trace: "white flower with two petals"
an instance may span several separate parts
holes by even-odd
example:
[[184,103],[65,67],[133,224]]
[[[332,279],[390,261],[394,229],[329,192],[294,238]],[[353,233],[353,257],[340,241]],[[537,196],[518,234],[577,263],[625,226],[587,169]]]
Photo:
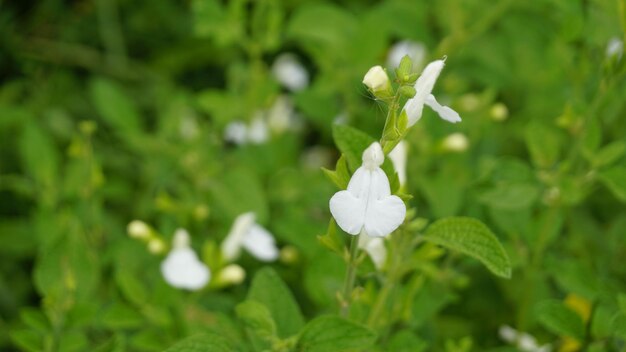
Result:
[[239,120],[230,122],[225,128],[224,137],[226,140],[239,145],[244,145],[249,143],[254,144],[264,144],[269,138],[269,133],[267,124],[264,117],[264,113],[261,111],[257,111],[249,125]]
[[330,210],[339,227],[346,232],[353,235],[357,235],[363,232],[369,236],[380,237],[386,236],[395,230],[404,220],[406,213],[406,206],[400,198],[391,194],[389,181],[385,173],[380,167],[384,160],[384,153],[379,143],[375,142],[363,152],[362,161],[362,166],[357,169],[349,182],[347,189],[334,194],[329,203]]
[[173,241],[173,248],[161,264],[161,272],[166,282],[172,286],[178,288],[192,290],[198,290],[202,288],[209,282],[210,276],[210,270],[203,262],[199,260],[197,255],[190,246],[190,241],[188,232],[183,229],[178,229],[175,233]]
[[416,92],[415,96],[407,101],[403,109],[406,113],[408,118],[408,125],[413,126],[421,118],[424,104],[430,107],[439,114],[441,118],[452,123],[460,122],[461,119],[458,113],[449,107],[440,105],[431,93],[438,77],[445,64],[445,60],[436,60],[427,65],[420,76],[417,80],[414,86]]
[[279,256],[279,252],[274,238],[271,233],[261,226],[256,223],[256,218],[254,213],[248,212],[237,217],[229,233],[222,243],[221,248],[222,254],[225,260],[230,262],[236,260],[241,254],[241,250],[244,249],[257,259],[268,262],[276,260]]

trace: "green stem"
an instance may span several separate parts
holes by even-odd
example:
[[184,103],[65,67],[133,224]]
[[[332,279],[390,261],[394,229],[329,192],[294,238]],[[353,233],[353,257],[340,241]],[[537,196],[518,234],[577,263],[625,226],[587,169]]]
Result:
[[356,235],[351,238],[349,250],[350,254],[347,265],[346,275],[345,279],[341,305],[341,314],[344,318],[348,316],[350,306],[352,298],[352,293],[354,286],[356,275],[357,264],[356,262],[358,251],[358,243],[360,235]]

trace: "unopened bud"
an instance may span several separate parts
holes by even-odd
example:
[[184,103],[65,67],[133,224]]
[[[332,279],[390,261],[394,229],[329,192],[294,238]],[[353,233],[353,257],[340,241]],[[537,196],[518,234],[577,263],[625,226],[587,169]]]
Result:
[[390,82],[386,72],[382,67],[378,65],[371,68],[366,74],[362,82],[364,84],[376,95],[380,93],[388,93],[390,86]]
[[443,142],[443,148],[448,151],[455,152],[462,152],[468,149],[469,145],[469,140],[464,134],[460,133],[453,133],[445,138]]
[[245,278],[246,274],[244,269],[240,266],[236,264],[230,264],[222,269],[219,274],[219,281],[225,284],[234,285],[241,283]]
[[509,114],[507,106],[505,104],[498,102],[493,105],[490,110],[490,117],[491,117],[493,121],[501,122],[507,119]]
[[151,239],[148,243],[148,249],[150,253],[155,254],[155,255],[164,253],[166,246],[164,242],[159,238],[153,238],[155,239]]
[[280,252],[280,258],[281,262],[288,264],[294,263],[298,261],[299,254],[297,248],[293,246],[288,245],[284,247],[283,247]]
[[127,227],[127,231],[130,237],[140,239],[145,239],[149,238],[151,234],[151,230],[149,226],[145,222],[138,220],[134,220],[129,223]]

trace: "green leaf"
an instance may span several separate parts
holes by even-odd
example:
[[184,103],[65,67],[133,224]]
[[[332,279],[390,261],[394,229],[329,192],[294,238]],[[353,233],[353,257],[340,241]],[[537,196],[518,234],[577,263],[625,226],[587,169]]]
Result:
[[43,339],[41,335],[31,330],[25,329],[18,330],[13,330],[10,332],[10,336],[14,343],[18,346],[25,351],[29,351],[36,352],[43,350]]
[[333,171],[323,168],[322,169],[325,175],[341,190],[346,189],[348,184],[350,180],[350,174],[348,170],[348,165],[346,161],[345,154],[342,154],[340,158],[337,161],[336,165],[336,169]]
[[287,286],[273,269],[267,267],[258,271],[252,282],[247,298],[259,302],[267,307],[276,324],[278,336],[284,338],[291,336],[297,333],[304,324],[304,320],[299,307],[292,294]]
[[344,248],[344,243],[342,239],[338,236],[337,232],[337,228],[335,220],[331,217],[326,235],[317,236],[320,243],[334,252],[342,255]]
[[461,252],[477,259],[483,263],[491,272],[498,276],[505,278],[511,278],[511,265],[508,257],[498,239],[485,224],[473,218],[459,217],[451,217],[436,221],[428,228],[424,238],[429,241],[447,248]]
[[134,134],[140,132],[140,115],[134,102],[124,92],[117,84],[110,80],[101,78],[97,78],[91,81],[90,88],[91,97],[96,109],[101,116],[116,132]]
[[537,166],[545,168],[549,167],[555,163],[559,156],[561,147],[560,136],[552,127],[535,122],[528,125],[525,131],[525,138],[528,149],[534,162]]
[[231,352],[236,350],[228,340],[216,334],[202,334],[186,338],[167,349],[165,352]]
[[335,143],[340,151],[344,154],[346,158],[351,171],[353,172],[362,164],[362,152],[376,140],[364,132],[346,125],[335,124],[333,127],[333,136]]
[[20,143],[21,160],[25,171],[39,183],[48,186],[54,185],[57,178],[59,162],[59,156],[54,142],[47,133],[32,121],[27,121],[21,136]]
[[626,202],[626,167],[620,166],[615,166],[600,173],[600,179],[605,185],[617,198],[623,202]]
[[544,325],[547,329],[556,334],[562,336],[567,336],[572,337],[580,341],[584,341],[584,324],[581,318],[578,314],[567,307],[562,302],[555,300],[547,300],[539,303],[536,307],[536,312],[539,322]]
[[591,156],[593,165],[597,168],[612,164],[613,163],[623,156],[626,151],[626,143],[623,141],[616,141],[606,146],[600,150],[596,153]]
[[296,346],[296,351],[301,352],[334,352],[364,350],[372,347],[376,339],[376,335],[368,329],[344,319],[336,316],[323,316],[313,320],[306,325],[301,334]]
[[510,210],[530,207],[534,203],[537,198],[539,193],[537,188],[533,185],[528,183],[501,183],[495,187],[482,193],[479,197],[480,201],[494,208],[505,209]]
[[235,310],[238,317],[243,321],[246,326],[261,338],[267,341],[271,341],[275,337],[277,332],[275,323],[269,310],[261,303],[251,300],[247,300],[236,306]]

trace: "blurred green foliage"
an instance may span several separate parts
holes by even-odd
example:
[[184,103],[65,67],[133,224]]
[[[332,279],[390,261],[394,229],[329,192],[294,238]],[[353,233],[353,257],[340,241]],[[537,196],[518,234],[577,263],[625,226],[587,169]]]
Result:
[[[498,338],[498,328],[507,323],[562,351],[625,351],[626,336],[626,56],[605,53],[610,38],[626,38],[626,4],[625,0],[443,1],[434,2],[409,0],[320,2],[311,0],[71,1],[1,1],[0,7],[0,349],[35,351],[150,351],[259,350],[266,348],[312,351],[376,350],[385,351],[514,351]],[[334,316],[345,269],[343,259],[317,242],[328,226],[328,200],[336,189],[320,169],[333,169],[340,154],[364,136],[333,141],[333,122],[337,116],[371,136],[378,136],[385,122],[381,107],[359,82],[370,67],[384,62],[390,45],[405,38],[425,44],[429,60],[447,55],[446,68],[436,88],[464,119],[459,125],[442,124],[430,111],[407,133],[410,146],[407,186],[419,217],[433,221],[446,216],[473,216],[490,225],[514,266],[510,281],[492,276],[476,262],[425,244],[414,256],[419,273],[391,293],[398,302],[416,292],[398,323],[372,332],[354,321],[365,315],[378,289],[373,265],[360,267],[363,289],[351,321]],[[164,283],[158,267],[162,258],[127,236],[126,225],[133,219],[145,220],[169,241],[176,227],[186,227],[205,262],[212,263],[215,245],[224,238],[235,216],[251,210],[294,256],[265,268],[247,255],[240,262],[249,275],[242,285],[190,293],[177,290]],[[301,129],[273,134],[265,144],[234,145],[224,141],[224,129],[234,120],[250,121],[257,111],[270,109],[281,95],[288,94],[301,120]],[[312,76],[308,88],[287,93],[272,75],[271,63],[282,52],[294,52]],[[445,137],[456,131],[467,135],[470,148],[459,153],[446,149]],[[334,238],[321,241],[341,251],[347,235],[335,229]],[[345,172],[358,166],[360,155],[348,155],[339,162]],[[348,181],[338,176],[338,186]]]

